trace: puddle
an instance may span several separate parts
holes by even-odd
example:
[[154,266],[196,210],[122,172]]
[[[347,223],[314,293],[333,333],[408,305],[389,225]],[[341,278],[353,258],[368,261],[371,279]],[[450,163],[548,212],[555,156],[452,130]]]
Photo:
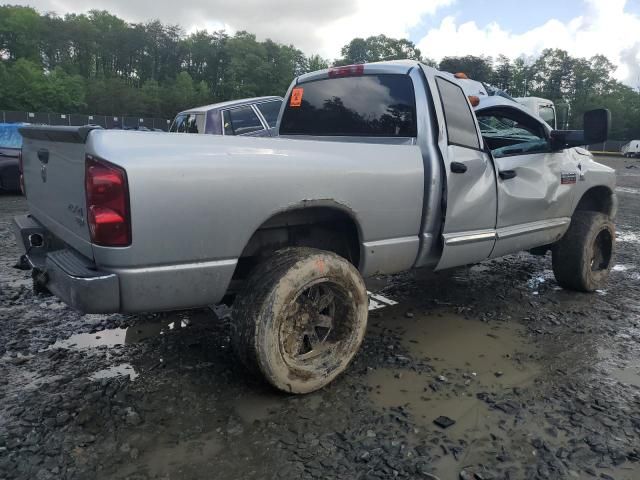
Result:
[[616,187],[615,191],[619,193],[636,194],[634,195],[640,194],[640,189],[631,187]]
[[626,367],[621,367],[607,368],[608,373],[614,378],[621,383],[628,385],[632,385],[640,389],[640,367],[636,366],[628,366]]
[[640,236],[639,234],[634,232],[629,232],[620,231],[616,232],[616,240],[617,242],[621,242],[640,243]]
[[139,375],[135,370],[133,366],[127,363],[122,363],[124,364],[115,365],[105,369],[96,372],[92,374],[89,378],[93,380],[97,380],[109,378],[113,378],[123,376],[129,376],[130,380],[135,380]]
[[[532,349],[519,334],[519,329],[502,322],[498,329],[478,320],[470,320],[452,313],[435,314],[418,315],[410,319],[396,319],[385,322],[384,327],[402,329],[402,342],[414,359],[429,359],[436,372],[421,373],[412,370],[392,369],[378,369],[370,372],[367,379],[374,405],[382,409],[405,406],[420,426],[432,428],[434,419],[442,415],[452,418],[457,423],[446,430],[455,434],[467,434],[486,427],[489,423],[488,415],[494,415],[485,403],[476,397],[476,393],[483,392],[497,393],[531,385],[540,373],[540,367],[529,358]],[[431,384],[441,384],[441,388],[434,392]]]
[[[414,318],[403,318],[395,321],[395,325],[403,329],[402,342],[414,358],[428,358],[432,360],[434,367],[445,366],[450,369],[457,369],[468,374],[475,373],[478,380],[505,386],[515,386],[528,383],[538,371],[531,363],[520,360],[532,352],[532,347],[528,345],[520,335],[518,328],[511,324],[502,322],[497,327],[477,320],[467,319],[458,314],[441,312],[423,315],[416,314]],[[494,377],[496,372],[503,373],[499,378]]]
[[103,330],[95,333],[90,333],[76,334],[66,339],[57,341],[48,348],[54,349],[57,348],[74,348],[81,349],[102,346],[111,347],[117,345],[122,345],[125,343],[126,333],[128,329],[124,328]]
[[63,340],[59,340],[50,346],[49,349],[61,348],[74,349],[86,349],[104,346],[109,347],[137,343],[149,338],[164,334],[170,331],[188,327],[198,324],[205,324],[214,320],[206,311],[172,313],[154,321],[143,322],[126,328],[105,329],[94,333],[80,333]]
[[427,385],[434,380],[428,375],[410,371],[400,371],[389,369],[379,369],[370,373],[367,382],[372,389],[371,398],[375,406],[385,409],[403,406],[407,407],[416,423],[425,427],[432,427],[435,419],[440,416],[447,416],[457,422],[446,430],[453,435],[458,435],[466,430],[475,431],[480,424],[481,419],[486,418],[489,413],[486,404],[470,392],[457,395],[453,393],[443,394],[435,394]]
[[[213,434],[203,434],[198,439],[185,441],[177,440],[158,439],[146,449],[138,462],[145,465],[146,474],[151,478],[198,478],[215,477],[216,466],[214,460],[223,448],[223,442]],[[137,462],[123,462],[119,467],[119,471],[114,477],[128,477],[137,472]],[[134,449],[133,445],[125,443],[120,447],[120,451],[125,453]],[[168,475],[172,472],[177,472],[177,475]],[[132,476],[139,478],[140,474]]]
[[622,264],[616,264],[618,265],[614,265],[612,269],[614,271],[618,271],[623,272],[633,268],[634,267]]
[[243,422],[248,424],[252,424],[257,421],[263,421],[278,411],[285,405],[285,401],[282,395],[271,393],[257,393],[241,397],[235,401],[234,409]]

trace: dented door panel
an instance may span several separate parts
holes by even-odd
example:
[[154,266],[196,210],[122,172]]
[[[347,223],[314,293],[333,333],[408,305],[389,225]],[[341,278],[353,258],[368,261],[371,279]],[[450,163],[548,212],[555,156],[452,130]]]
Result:
[[498,178],[498,204],[497,239],[496,246],[491,256],[496,257],[558,240],[564,233],[568,227],[578,175],[577,164],[567,151],[521,155],[495,159],[498,171],[514,171],[515,177],[507,179]]

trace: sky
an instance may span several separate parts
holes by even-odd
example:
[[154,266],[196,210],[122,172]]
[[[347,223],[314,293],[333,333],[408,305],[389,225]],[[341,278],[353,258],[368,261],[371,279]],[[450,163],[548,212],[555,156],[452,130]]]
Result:
[[338,58],[342,46],[353,38],[379,34],[410,39],[420,48],[424,56],[437,60],[454,55],[483,55],[497,57],[500,53],[512,58],[523,55],[530,59],[546,48],[563,48],[573,56],[587,57],[604,53],[617,67],[613,76],[631,86],[640,87],[640,0],[315,0],[159,0],[11,0],[12,4],[30,5],[41,11],[52,11],[59,14],[84,12],[93,9],[105,9],[131,22],[145,22],[157,18],[166,23],[179,24],[187,31],[225,29],[230,32],[245,30],[256,34],[259,40],[270,38],[281,43],[292,44],[309,54],[319,54],[328,59]]

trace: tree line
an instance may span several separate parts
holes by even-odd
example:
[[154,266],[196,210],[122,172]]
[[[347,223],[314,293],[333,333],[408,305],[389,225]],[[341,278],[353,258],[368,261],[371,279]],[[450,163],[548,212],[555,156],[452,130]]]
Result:
[[572,57],[564,50],[546,50],[536,59],[470,56],[445,58],[438,64],[428,58],[409,40],[389,38],[383,35],[354,39],[341,49],[341,58],[329,60],[316,55],[308,56],[294,46],[267,40],[259,42],[253,34],[243,31],[231,35],[224,31],[185,33],[179,26],[164,24],[157,20],[146,23],[129,23],[106,11],[93,10],[86,14],[67,14],[63,18],[53,13],[41,13],[30,7],[0,5],[0,109],[52,112],[145,116],[171,118],[182,109],[229,99],[265,95],[283,95],[292,79],[297,75],[335,65],[397,59],[416,59],[449,72],[463,71],[471,78],[489,83],[508,92],[513,96],[538,96],[570,105],[569,127],[579,128],[583,111],[602,106],[611,109],[614,118],[612,137],[623,139],[640,137],[640,92],[618,82],[612,76],[615,67],[605,56],[597,55],[588,59]]

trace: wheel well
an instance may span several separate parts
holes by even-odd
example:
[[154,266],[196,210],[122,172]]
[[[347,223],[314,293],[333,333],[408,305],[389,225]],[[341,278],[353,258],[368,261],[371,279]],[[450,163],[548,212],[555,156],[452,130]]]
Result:
[[302,246],[316,248],[333,252],[345,258],[358,268],[360,261],[360,244],[358,227],[354,219],[347,213],[337,208],[320,206],[299,208],[279,213],[267,220],[256,230],[243,250],[232,280],[243,280],[253,268],[265,258],[277,250],[289,246]]
[[615,208],[615,201],[613,193],[608,187],[602,186],[596,186],[586,191],[580,200],[575,210],[578,211],[593,211],[603,213],[611,217],[613,216]]

